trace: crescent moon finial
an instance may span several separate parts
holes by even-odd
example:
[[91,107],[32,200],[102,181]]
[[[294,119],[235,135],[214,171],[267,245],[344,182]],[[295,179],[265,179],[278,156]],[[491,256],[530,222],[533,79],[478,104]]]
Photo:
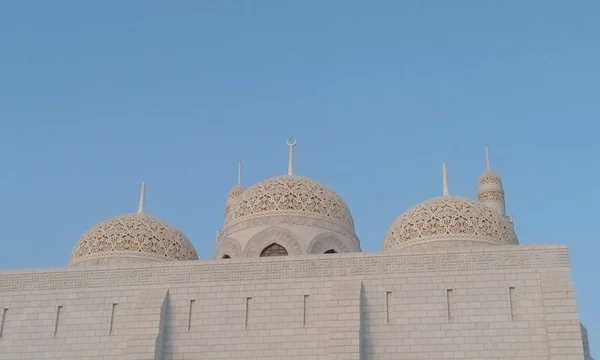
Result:
[[287,139],[287,144],[289,148],[288,170],[288,175],[293,175],[293,149],[297,142],[296,138],[292,137],[291,137]]

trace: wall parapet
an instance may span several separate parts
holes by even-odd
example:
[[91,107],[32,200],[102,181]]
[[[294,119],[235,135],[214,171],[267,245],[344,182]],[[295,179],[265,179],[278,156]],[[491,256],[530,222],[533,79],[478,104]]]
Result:
[[198,284],[232,282],[267,281],[282,281],[296,279],[358,277],[363,278],[399,274],[466,272],[554,268],[569,267],[569,256],[566,246],[548,245],[536,245],[534,246],[498,246],[455,250],[441,250],[424,253],[355,253],[263,258],[196,261],[181,261],[141,264],[117,265],[74,268],[42,269],[0,272],[0,293],[61,290],[164,285]]

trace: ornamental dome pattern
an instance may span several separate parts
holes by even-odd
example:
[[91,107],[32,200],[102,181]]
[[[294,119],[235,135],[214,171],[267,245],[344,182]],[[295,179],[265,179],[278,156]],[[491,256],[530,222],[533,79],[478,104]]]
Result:
[[74,265],[86,260],[112,257],[133,258],[160,261],[187,260],[197,260],[198,256],[192,244],[182,233],[163,221],[147,214],[139,213],[137,214],[128,214],[110,219],[95,226],[82,236],[71,254],[70,265]]
[[228,203],[236,200],[241,195],[245,188],[240,185],[235,185],[230,191],[228,195],[227,201]]
[[518,244],[518,239],[511,224],[498,212],[472,200],[451,196],[442,196],[417,205],[404,213],[393,223],[386,236],[383,247],[383,251],[393,251],[416,245],[439,241],[447,241],[449,245],[458,242],[476,242],[494,245],[513,245]]
[[237,201],[245,189],[240,185],[235,185],[230,191],[227,198],[226,203],[225,214],[226,212],[226,219],[229,215],[228,214],[230,213],[233,206]]
[[502,186],[502,182],[500,176],[495,172],[491,170],[488,169],[483,172],[478,181],[478,186],[480,187],[484,185],[487,185],[492,184]]
[[354,222],[348,207],[336,193],[327,187],[311,179],[292,175],[286,175],[268,179],[258,183],[244,190],[237,200],[226,214],[225,227],[231,226],[242,221],[265,217],[287,215],[302,216],[328,220],[354,232]]

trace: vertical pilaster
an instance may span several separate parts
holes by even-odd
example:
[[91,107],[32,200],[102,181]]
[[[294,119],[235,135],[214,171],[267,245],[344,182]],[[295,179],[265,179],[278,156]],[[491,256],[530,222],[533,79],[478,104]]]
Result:
[[331,293],[331,307],[335,314],[334,319],[331,323],[329,352],[331,360],[360,360],[362,352],[361,308],[362,302],[362,281],[358,280],[352,281],[342,281],[334,283]]
[[128,312],[128,320],[131,326],[128,330],[128,336],[127,345],[124,351],[124,359],[129,360],[162,360],[165,327],[168,299],[168,289],[157,289],[144,291],[140,294],[133,306]]
[[542,273],[541,284],[544,318],[546,327],[548,358],[550,360],[584,360],[584,355],[582,343],[581,328],[578,316],[574,288],[570,272],[567,268],[554,271],[550,271]]

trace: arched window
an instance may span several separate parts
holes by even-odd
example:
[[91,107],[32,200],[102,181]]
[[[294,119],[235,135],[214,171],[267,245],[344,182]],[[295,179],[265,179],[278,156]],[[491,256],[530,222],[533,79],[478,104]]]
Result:
[[287,250],[282,246],[276,243],[274,243],[268,246],[261,252],[260,257],[281,256],[287,256],[288,254]]
[[231,259],[231,258],[228,254],[224,254],[222,257],[222,259]]
[[326,251],[325,250],[324,254],[334,254],[338,252],[333,249],[330,249]]

